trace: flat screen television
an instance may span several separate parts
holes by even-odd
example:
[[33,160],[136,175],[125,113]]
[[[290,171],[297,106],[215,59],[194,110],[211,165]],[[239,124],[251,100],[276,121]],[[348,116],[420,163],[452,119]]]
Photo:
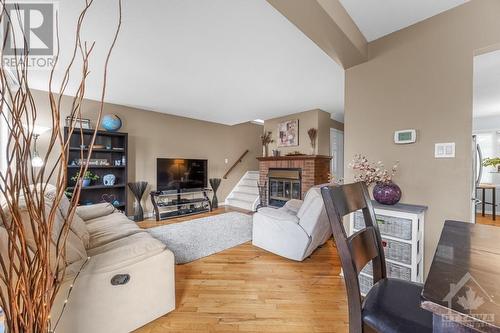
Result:
[[207,169],[208,161],[201,159],[183,159],[161,158],[157,158],[157,190],[160,191],[174,190],[193,189],[207,188]]

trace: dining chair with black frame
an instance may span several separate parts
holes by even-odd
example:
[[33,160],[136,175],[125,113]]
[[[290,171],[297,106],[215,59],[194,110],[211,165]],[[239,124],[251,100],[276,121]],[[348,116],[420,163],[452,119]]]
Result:
[[[321,190],[337,249],[340,257],[347,291],[349,318],[349,333],[369,333],[373,332],[388,333],[421,333],[432,332],[432,314],[420,307],[420,300],[422,289],[422,285],[404,280],[389,278],[387,272],[383,244],[372,203],[365,183],[360,182],[351,184],[324,186]],[[347,236],[343,222],[344,217],[358,210],[362,211],[365,223],[365,228]],[[371,261],[373,269],[373,286],[364,298],[361,295],[358,276],[361,271]]]

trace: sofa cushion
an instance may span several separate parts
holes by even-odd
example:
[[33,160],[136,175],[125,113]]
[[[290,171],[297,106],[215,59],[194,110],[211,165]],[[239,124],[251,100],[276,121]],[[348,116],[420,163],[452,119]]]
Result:
[[[87,258],[86,249],[81,239],[70,229],[66,240],[66,253],[65,264],[67,265]],[[36,249],[35,237],[31,225],[31,217],[28,211],[23,194],[19,196],[19,211],[23,225],[25,226],[25,235],[28,245],[32,250]],[[54,264],[56,260],[55,256],[56,250],[56,244],[66,222],[65,218],[62,214],[58,206],[55,211],[52,232],[51,259]],[[55,188],[51,184],[42,184],[43,188],[46,185],[46,189],[44,193],[45,204],[44,208],[46,217],[47,220],[53,206],[55,194]],[[5,199],[2,204],[2,209],[8,221],[11,219]],[[36,185],[38,190],[40,185]]]
[[290,199],[292,200],[288,200],[282,208],[287,210],[290,214],[291,213],[293,212],[296,216],[300,209],[300,208],[304,202],[305,201],[294,199]]
[[167,250],[165,244],[153,238],[146,232],[141,232],[130,236],[110,242],[104,245],[89,251],[94,272],[95,270],[104,271],[110,271],[131,265]]
[[288,201],[287,201],[284,206],[279,209],[282,210],[289,214],[297,215],[297,214],[301,207],[303,203],[303,201],[302,200],[292,199]]
[[85,221],[91,220],[100,217],[109,215],[116,211],[115,207],[109,203],[102,203],[98,204],[84,206],[78,206],[76,213]]
[[89,256],[94,256],[102,253],[121,248],[128,246],[133,243],[141,241],[144,239],[148,239],[155,242],[160,242],[154,238],[146,231],[142,231],[134,234],[105,244],[94,248],[88,251]]
[[92,235],[90,243],[89,248],[90,249],[104,245],[108,243],[122,238],[127,237],[136,233],[142,232],[141,229],[134,228],[129,226],[124,226],[117,228],[119,227],[99,231]]
[[90,240],[89,249],[93,249],[111,242],[143,231],[143,230],[134,223],[129,220],[121,213],[117,212],[107,216],[99,218],[98,220],[88,224],[88,228],[90,235]]
[[259,209],[257,213],[255,214],[260,214],[270,219],[279,221],[282,220],[288,221],[296,223],[300,223],[296,215],[294,214],[290,214],[286,211],[281,209],[277,209],[266,207],[263,208]]
[[319,222],[321,216],[323,219],[326,217],[326,213],[323,199],[320,192],[320,188],[312,187],[306,194],[303,205],[300,208],[296,216],[300,219],[300,224],[305,231],[311,236],[316,226]]
[[[86,248],[83,240],[74,231],[71,227],[71,222],[66,241],[66,256],[65,260],[67,265],[78,261],[87,258]],[[56,213],[53,228],[53,239],[54,243],[57,243],[57,239],[64,227],[65,223],[67,223],[66,215],[63,215],[63,210],[60,206],[64,206],[64,199],[68,205],[65,212],[66,214],[69,207],[69,202],[65,195],[61,199],[60,204]],[[48,183],[44,194],[45,200],[45,211],[48,216],[50,210],[54,203],[56,188]]]
[[[84,222],[78,214],[74,213],[72,220],[70,224],[70,228],[75,234],[83,243],[85,248],[87,248],[89,244],[90,235]],[[61,213],[64,218],[67,218],[71,207],[71,203],[65,194],[61,199],[59,204],[59,208]],[[55,187],[51,187],[45,192],[45,196],[53,201],[55,197],[56,193]]]
[[121,225],[128,224],[137,226],[137,224],[126,217],[123,213],[117,211],[112,214],[96,218],[85,222],[89,233],[95,232],[95,231],[103,228],[107,228],[114,225]]

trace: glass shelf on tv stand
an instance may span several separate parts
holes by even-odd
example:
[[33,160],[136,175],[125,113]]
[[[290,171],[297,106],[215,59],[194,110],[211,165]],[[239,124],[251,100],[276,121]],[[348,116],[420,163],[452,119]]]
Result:
[[177,191],[158,191],[150,193],[157,221],[175,217],[191,215],[198,213],[207,212],[212,210],[211,204],[208,193],[213,191],[207,187],[202,189],[198,189]]
[[163,196],[167,197],[183,195],[196,194],[201,194],[209,192],[213,191],[212,190],[208,188],[203,188],[205,189],[186,190],[176,191],[163,191],[151,192],[154,193],[156,197],[157,196],[159,197]]

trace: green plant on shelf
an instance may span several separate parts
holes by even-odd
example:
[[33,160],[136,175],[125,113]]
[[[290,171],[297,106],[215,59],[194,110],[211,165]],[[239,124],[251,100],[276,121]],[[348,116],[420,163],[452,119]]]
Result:
[[482,164],[485,167],[491,166],[496,167],[498,165],[500,165],[500,157],[497,157],[493,158],[487,158],[483,159]]
[[80,180],[78,179],[82,179],[82,187],[87,187],[91,185],[92,181],[97,181],[100,177],[96,175],[90,171],[86,171],[83,176],[80,176],[80,173],[77,174],[71,178],[72,181],[77,182]]
[[86,171],[83,176],[84,177],[79,177],[79,174],[77,174],[71,178],[71,180],[76,182],[79,178],[81,178],[85,180],[98,181],[100,177],[97,175],[96,175],[90,171]]

